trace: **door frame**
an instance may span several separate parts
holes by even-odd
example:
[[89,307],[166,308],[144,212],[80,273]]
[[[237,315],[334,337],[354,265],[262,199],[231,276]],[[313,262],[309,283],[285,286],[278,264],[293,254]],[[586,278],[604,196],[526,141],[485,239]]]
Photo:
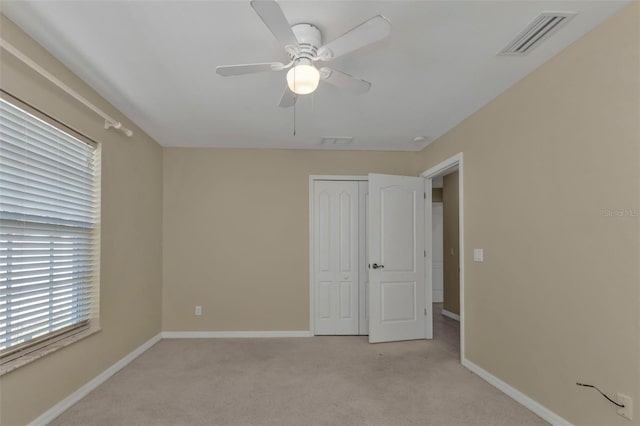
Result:
[[309,265],[309,330],[311,335],[315,337],[315,323],[314,316],[315,312],[314,287],[314,260],[315,248],[314,231],[313,227],[314,223],[314,183],[317,181],[337,181],[368,182],[368,176],[333,175],[310,175],[309,178]]
[[[442,175],[449,171],[457,170],[459,175],[458,195],[459,201],[459,246],[460,294],[460,361],[465,360],[465,324],[464,283],[465,279],[464,260],[465,251],[464,244],[464,207],[463,184],[464,180],[463,165],[463,153],[460,152],[430,168],[419,175],[430,181],[435,177]],[[426,264],[427,271],[425,279],[427,280],[427,288],[432,288],[432,257],[429,249],[429,254]],[[431,242],[430,234],[432,225],[431,207],[427,207],[426,212],[426,224],[425,229],[429,242]],[[432,187],[429,183],[428,187]]]

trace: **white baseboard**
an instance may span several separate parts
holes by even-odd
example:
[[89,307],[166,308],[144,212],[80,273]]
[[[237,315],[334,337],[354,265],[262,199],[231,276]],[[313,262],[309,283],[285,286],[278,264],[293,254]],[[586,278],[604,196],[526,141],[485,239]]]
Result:
[[442,315],[446,316],[459,322],[460,320],[460,316],[457,314],[456,314],[444,309],[442,309]]
[[312,337],[313,333],[309,331],[206,331],[204,332],[161,332],[162,338],[167,339],[194,338],[267,338]]
[[73,405],[131,362],[140,355],[151,347],[161,339],[161,335],[158,334],[127,355],[67,397],[52,407],[29,424],[31,426],[36,426],[45,425],[52,421]]
[[467,359],[463,359],[461,364],[501,391],[551,424],[559,426],[571,426],[571,423],[516,389],[499,379],[493,375]]

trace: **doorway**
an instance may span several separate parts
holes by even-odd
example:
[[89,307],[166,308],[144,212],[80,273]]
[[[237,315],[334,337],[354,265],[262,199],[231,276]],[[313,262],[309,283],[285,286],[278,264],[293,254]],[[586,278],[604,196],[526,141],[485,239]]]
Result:
[[452,350],[459,348],[461,362],[464,357],[464,236],[463,181],[463,154],[459,153],[435,166],[421,174],[427,181],[427,187],[432,189],[430,202],[426,207],[427,229],[432,232],[428,239],[433,244],[439,244],[437,232],[439,231],[440,209],[442,220],[442,247],[433,247],[427,261],[427,278],[434,295],[434,302],[439,294],[439,248],[442,252],[442,303],[434,303],[433,315],[434,339],[444,339]]
[[440,175],[432,180],[432,218],[431,235],[432,241],[431,245],[432,259],[432,285],[433,303],[443,303],[444,293],[444,258],[443,254],[444,250],[443,233],[443,202],[442,198],[443,188],[443,179]]

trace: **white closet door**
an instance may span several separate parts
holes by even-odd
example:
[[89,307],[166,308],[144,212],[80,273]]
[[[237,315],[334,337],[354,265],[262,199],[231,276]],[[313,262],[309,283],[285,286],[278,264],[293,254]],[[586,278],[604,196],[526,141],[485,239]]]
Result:
[[315,181],[314,186],[314,238],[315,244],[314,275],[315,279],[314,288],[314,326],[316,335],[357,335],[359,331],[358,293],[359,279],[358,236],[359,229],[358,206],[359,198],[357,181]]
[[427,338],[431,334],[431,330],[427,333],[427,314],[431,316],[431,309],[427,310],[427,299],[431,302],[431,293],[426,294],[425,273],[425,184],[424,178],[369,174],[369,261],[371,265],[370,273],[369,316],[369,342],[378,342]]

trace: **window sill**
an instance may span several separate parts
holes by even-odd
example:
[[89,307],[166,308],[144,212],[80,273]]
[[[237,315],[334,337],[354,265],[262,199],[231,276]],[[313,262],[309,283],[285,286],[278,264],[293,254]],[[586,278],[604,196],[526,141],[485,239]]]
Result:
[[60,336],[42,347],[28,352],[17,358],[2,364],[0,364],[0,376],[2,376],[49,354],[72,344],[100,331],[101,329],[98,321],[94,320],[88,325],[88,327],[81,330],[77,330],[68,334]]

